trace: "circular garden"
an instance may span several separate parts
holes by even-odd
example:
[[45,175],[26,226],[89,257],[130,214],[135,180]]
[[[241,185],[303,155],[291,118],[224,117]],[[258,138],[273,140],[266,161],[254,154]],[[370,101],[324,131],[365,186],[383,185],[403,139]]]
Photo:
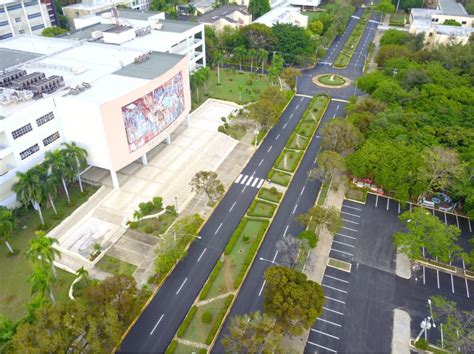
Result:
[[324,87],[337,88],[341,88],[349,86],[351,82],[352,81],[348,79],[339,75],[333,74],[322,74],[324,75],[319,75],[313,78],[313,82],[317,85]]

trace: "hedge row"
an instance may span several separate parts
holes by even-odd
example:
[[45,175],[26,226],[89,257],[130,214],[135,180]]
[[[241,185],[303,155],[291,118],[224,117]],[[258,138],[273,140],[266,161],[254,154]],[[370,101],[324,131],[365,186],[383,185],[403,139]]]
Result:
[[174,353],[178,344],[179,343],[175,340],[173,340],[169,345],[166,350],[165,353],[166,354],[170,354]]
[[216,334],[219,329],[225,315],[233,299],[234,295],[230,293],[226,298],[224,305],[216,317],[216,320],[208,335],[205,344],[210,345],[211,344]]
[[199,295],[199,300],[201,300],[201,301],[205,299],[212,285],[212,284],[217,277],[219,272],[223,266],[223,262],[219,261],[218,261],[202,289]]
[[240,234],[244,227],[247,222],[247,218],[244,217],[234,231],[224,251],[225,255],[229,255],[232,250],[237,242]]
[[190,310],[178,329],[176,335],[180,338],[184,335],[189,325],[193,319],[197,311],[197,307],[195,305],[193,306],[192,306]]

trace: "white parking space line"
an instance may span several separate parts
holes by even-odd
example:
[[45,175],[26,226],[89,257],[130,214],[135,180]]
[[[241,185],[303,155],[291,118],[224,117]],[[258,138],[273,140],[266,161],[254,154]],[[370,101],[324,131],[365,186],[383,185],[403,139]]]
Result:
[[266,283],[266,281],[265,279],[258,294],[258,296],[261,296],[261,294],[263,290]]
[[240,174],[235,181],[235,183],[239,183],[239,182],[243,176],[244,175]]
[[203,256],[207,249],[208,248],[205,248],[197,260],[197,262],[199,262]]
[[187,282],[188,278],[185,278],[185,279],[181,285],[176,293],[177,296],[182,289],[186,282]]
[[339,250],[332,248],[331,249],[331,250],[339,253],[348,255],[352,257],[353,255],[353,254]]
[[155,325],[150,333],[150,335],[153,335],[154,331],[155,331],[159,324],[162,320],[164,316],[164,315],[163,313]]
[[389,208],[389,203],[390,199],[388,197],[387,199],[387,204],[386,209],[388,212]]
[[319,317],[319,318],[316,319],[319,321],[320,321],[333,325],[338,327],[342,327],[342,325],[336,323],[331,321],[329,321]]
[[306,342],[309,344],[323,349],[334,353],[337,353],[337,351],[321,345],[314,343],[310,341]]
[[[468,299],[470,297],[469,295],[469,291],[468,282],[466,278],[463,279],[465,279],[465,283],[467,294]],[[463,268],[465,271],[465,264],[463,256],[462,259]]]
[[217,234],[221,227],[222,227],[223,223],[220,223],[219,227],[216,229],[215,234]]
[[311,331],[322,334],[329,337],[339,340],[339,337],[326,333],[322,331],[316,330],[312,328],[311,327]]
[[325,274],[324,276],[329,278],[332,279],[345,283],[349,284],[348,283],[350,282],[342,279],[340,279],[336,277]]
[[401,206],[399,202],[398,204],[398,214],[400,214],[401,210]]
[[343,207],[359,211],[362,211],[362,209],[347,205],[343,205]]
[[348,292],[344,290],[324,284],[322,284],[322,286],[336,291],[347,294]]
[[457,227],[460,228],[458,215],[456,213],[456,217]]
[[346,237],[347,238],[356,240],[358,238],[351,236],[339,233],[337,233],[335,234],[342,237]]
[[342,211],[339,213],[355,217],[360,218],[360,215],[358,215]]
[[379,206],[378,205],[378,200],[379,196],[377,195],[376,194],[376,198],[375,207]]
[[250,176],[246,175],[245,175],[242,180],[241,183],[242,184],[244,184],[248,178]]
[[250,184],[254,178],[252,175],[248,180],[246,184],[247,186],[250,185]]
[[358,230],[343,226],[340,228],[344,229],[356,232],[358,232]]
[[341,312],[334,310],[331,309],[326,307],[322,307],[324,308],[322,309],[330,312],[335,313],[339,315],[343,315],[341,316],[345,315]]
[[341,219],[341,220],[349,223],[356,224],[357,224],[358,226],[359,222],[357,222],[345,219]]
[[236,202],[234,202],[229,210],[229,212],[232,211],[232,210],[236,204]]
[[341,300],[336,299],[328,296],[325,296],[326,299],[334,301],[340,303],[345,304],[345,302]]
[[334,240],[333,239],[333,243],[335,243],[343,245],[348,247],[355,248],[355,247],[356,246],[352,245],[342,242]]
[[261,187],[263,184],[265,180],[263,179],[262,178],[257,186],[257,188],[261,188]]
[[258,178],[255,178],[251,186],[251,187],[255,187],[259,180]]
[[267,151],[268,152],[270,152],[272,148],[272,147],[271,145]]

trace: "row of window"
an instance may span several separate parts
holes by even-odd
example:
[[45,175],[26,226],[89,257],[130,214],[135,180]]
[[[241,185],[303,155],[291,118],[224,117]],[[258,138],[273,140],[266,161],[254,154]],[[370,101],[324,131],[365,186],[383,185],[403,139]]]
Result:
[[[34,144],[34,145],[21,152],[20,151],[20,156],[22,160],[23,160],[34,154],[40,150],[40,149],[38,144]],[[45,147],[50,144],[59,139],[61,137],[60,136],[59,132],[56,132],[42,140]]]
[[[13,131],[12,132],[12,136],[15,140],[20,137],[28,133],[33,130],[32,125],[29,123],[20,128]],[[54,115],[52,111],[36,119],[37,126],[39,127],[48,122],[54,119]]]
[[32,26],[31,29],[32,31],[44,28],[45,27],[44,24],[39,24],[41,25]]

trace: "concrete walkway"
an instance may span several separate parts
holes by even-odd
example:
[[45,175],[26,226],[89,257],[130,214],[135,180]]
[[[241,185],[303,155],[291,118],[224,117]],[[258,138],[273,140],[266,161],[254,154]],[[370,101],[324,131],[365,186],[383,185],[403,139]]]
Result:
[[395,308],[393,319],[393,325],[392,346],[391,344],[393,354],[410,354],[410,346],[409,346],[411,335],[410,331],[411,325],[410,323],[411,321],[410,315],[406,312]]

